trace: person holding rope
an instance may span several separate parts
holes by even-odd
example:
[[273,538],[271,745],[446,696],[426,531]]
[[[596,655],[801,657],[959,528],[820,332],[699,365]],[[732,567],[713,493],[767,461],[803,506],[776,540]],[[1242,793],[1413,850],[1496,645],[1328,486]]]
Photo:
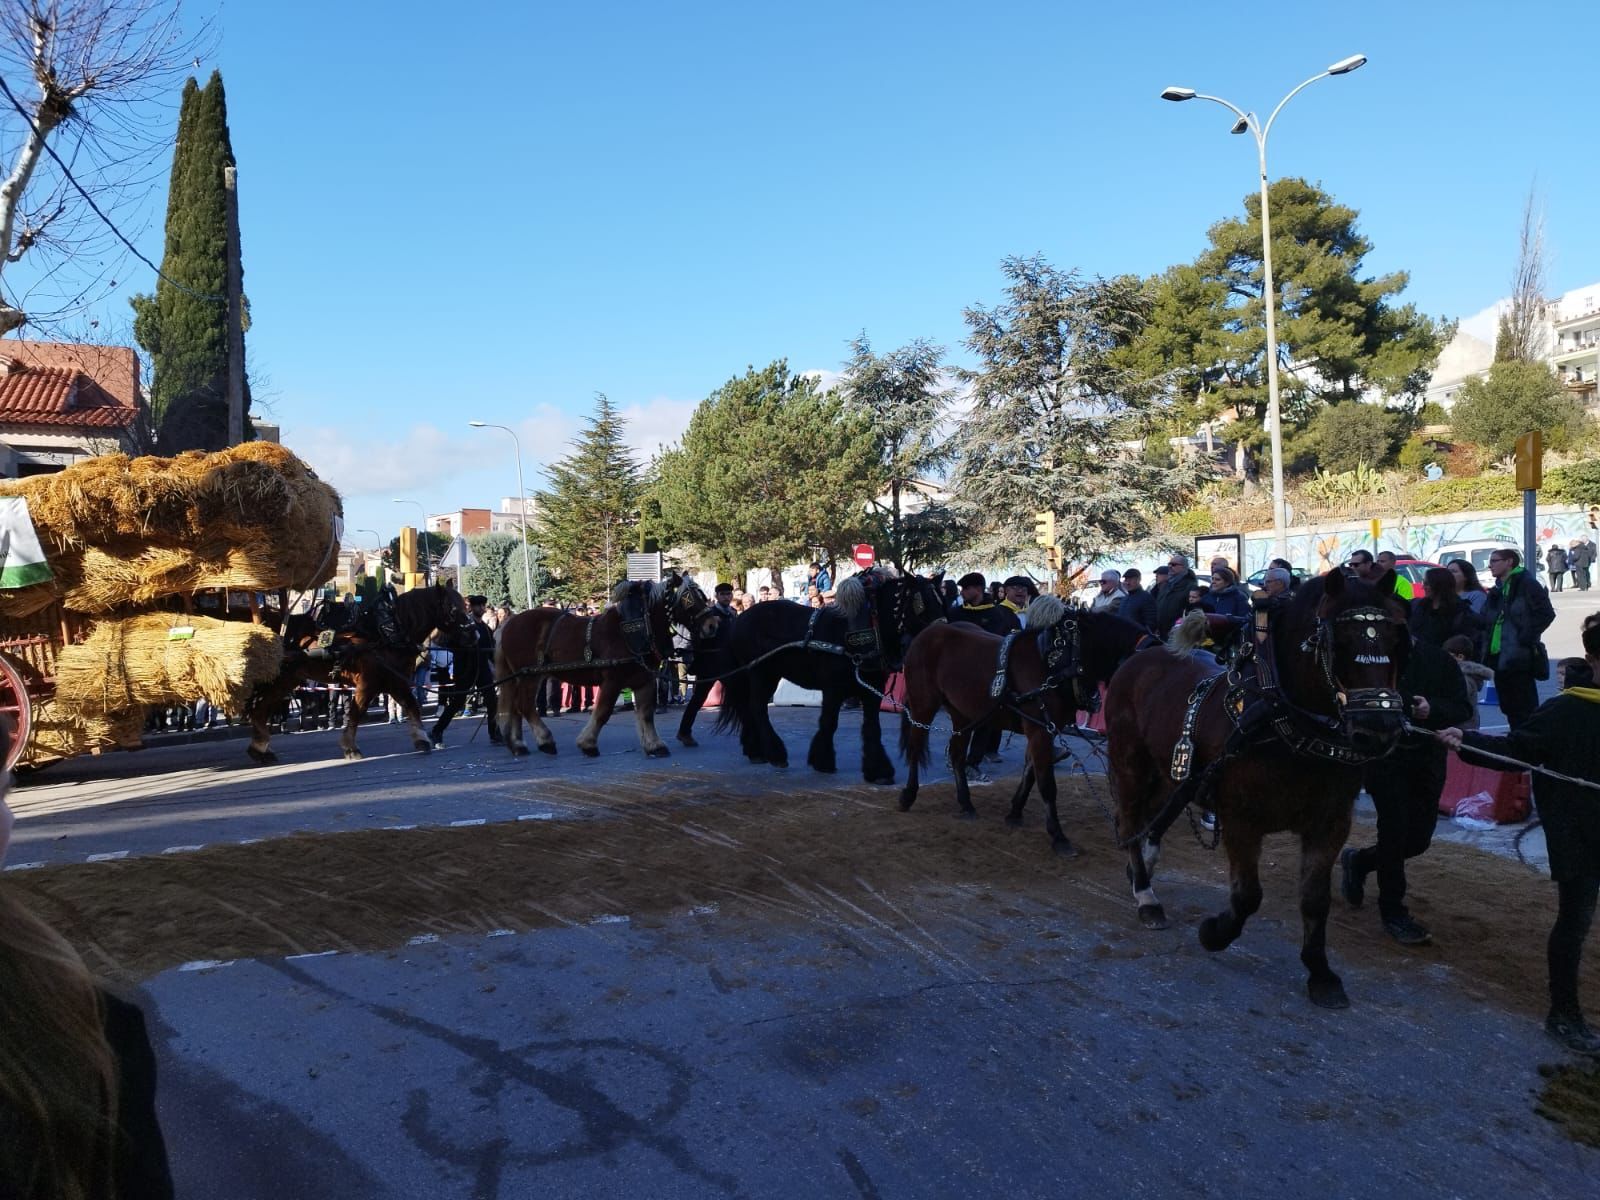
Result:
[[[1600,1034],[1587,1027],[1577,992],[1583,945],[1591,927],[1600,890],[1600,688],[1568,687],[1502,738],[1452,727],[1438,732],[1439,741],[1460,753],[1464,761],[1500,770],[1534,768],[1533,796],[1546,838],[1551,877],[1557,886],[1558,912],[1547,943],[1550,1007],[1544,1030],[1556,1042],[1577,1053],[1600,1058]],[[1600,621],[1587,619],[1581,635],[1585,658],[1592,671],[1600,673]]]
[[676,736],[681,745],[692,748],[698,746],[692,732],[695,719],[722,675],[731,665],[726,649],[736,613],[733,607],[734,587],[732,583],[725,582],[715,585],[714,602],[696,622],[691,634],[689,650],[693,681]]
[[430,742],[435,749],[442,748],[444,734],[453,719],[461,713],[474,690],[483,698],[490,745],[502,744],[497,717],[497,700],[494,677],[495,634],[484,621],[488,599],[482,595],[468,596],[469,627],[460,636],[467,640],[467,645],[452,654],[450,683],[442,689],[437,716],[429,735]]

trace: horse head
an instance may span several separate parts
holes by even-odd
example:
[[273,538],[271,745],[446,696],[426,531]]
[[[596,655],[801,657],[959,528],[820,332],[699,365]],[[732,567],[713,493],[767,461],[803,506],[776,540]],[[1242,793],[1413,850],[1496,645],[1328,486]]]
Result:
[[395,619],[405,637],[418,646],[435,630],[449,638],[468,628],[470,623],[463,597],[450,582],[443,582],[404,593],[394,601]]
[[1394,593],[1394,571],[1389,571],[1374,584],[1347,578],[1337,567],[1303,586],[1282,606],[1275,648],[1286,691],[1295,705],[1336,718],[1348,743],[1362,754],[1376,756],[1389,752],[1404,730],[1405,710],[1398,684],[1411,647],[1405,607]]
[[1098,708],[1098,684],[1103,680],[1087,678],[1083,623],[1088,612],[1046,592],[1031,601],[1023,616],[1026,631],[1035,638],[1046,677],[1046,686],[1059,690],[1071,687],[1070,702],[1078,709],[1091,712]]
[[693,627],[701,615],[709,606],[709,599],[702,589],[692,578],[672,571],[661,582],[661,590],[652,603],[661,603],[669,623],[688,629]]

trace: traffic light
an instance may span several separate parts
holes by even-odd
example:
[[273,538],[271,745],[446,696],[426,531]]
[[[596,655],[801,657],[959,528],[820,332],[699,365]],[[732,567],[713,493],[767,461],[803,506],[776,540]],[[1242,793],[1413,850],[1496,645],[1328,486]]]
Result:
[[1047,548],[1047,560],[1049,568],[1052,572],[1057,572],[1061,570],[1061,554],[1060,549],[1056,546],[1052,545]]
[[1515,445],[1515,465],[1516,487],[1523,491],[1538,490],[1542,484],[1542,432],[1532,431],[1517,438]]
[[1042,547],[1049,548],[1054,546],[1056,541],[1055,532],[1055,517],[1054,512],[1036,512],[1036,544]]

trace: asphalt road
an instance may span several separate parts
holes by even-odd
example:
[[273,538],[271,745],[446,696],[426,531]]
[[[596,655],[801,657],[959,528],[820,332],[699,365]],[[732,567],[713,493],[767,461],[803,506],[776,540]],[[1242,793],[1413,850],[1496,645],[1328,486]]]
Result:
[[[1218,881],[1169,878],[1162,887],[1175,927],[1157,935],[1087,914],[1068,889],[1050,903],[982,886],[914,889],[858,903],[799,877],[793,886],[805,920],[769,921],[704,905],[649,918],[610,910],[548,929],[405,941],[381,951],[188,963],[141,982],[162,1065],[161,1108],[182,1196],[238,1198],[770,1196],[816,1197],[1289,1195],[1574,1196],[1592,1192],[1600,1161],[1533,1113],[1538,1064],[1557,1058],[1532,1020],[1467,994],[1443,963],[1396,955],[1340,962],[1356,1008],[1329,1014],[1304,1001],[1292,912],[1267,910],[1225,955],[1206,955],[1194,942],[1193,918],[1219,903]],[[371,758],[346,764],[327,733],[278,739],[279,766],[250,767],[237,740],[64,762],[12,793],[19,815],[12,865],[82,863],[88,856],[186,854],[203,845],[383,826],[593,818],[612,787],[690,794],[707,779],[771,801],[856,788],[857,777],[748,766],[727,737],[655,762],[640,756],[631,720],[613,722],[594,761],[572,751],[577,717],[557,725],[562,754],[514,760],[458,724],[454,745],[433,757],[412,754],[400,729],[374,725],[361,736]],[[792,709],[777,716],[798,763],[815,713]],[[848,718],[840,736],[840,764],[854,764],[857,746]],[[1016,853],[1044,854],[1035,830]],[[1000,787],[979,798],[993,818]]]

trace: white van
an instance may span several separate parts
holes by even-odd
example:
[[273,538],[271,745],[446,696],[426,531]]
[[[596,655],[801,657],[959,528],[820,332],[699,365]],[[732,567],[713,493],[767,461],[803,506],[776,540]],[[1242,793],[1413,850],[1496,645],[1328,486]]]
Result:
[[[1437,562],[1446,566],[1453,560],[1468,560],[1487,586],[1492,584],[1488,563],[1490,556],[1499,550],[1508,549],[1521,550],[1520,545],[1513,539],[1508,537],[1503,539],[1455,543],[1441,547],[1434,556]],[[1544,575],[1544,567],[1542,559],[1534,564],[1535,576]]]

